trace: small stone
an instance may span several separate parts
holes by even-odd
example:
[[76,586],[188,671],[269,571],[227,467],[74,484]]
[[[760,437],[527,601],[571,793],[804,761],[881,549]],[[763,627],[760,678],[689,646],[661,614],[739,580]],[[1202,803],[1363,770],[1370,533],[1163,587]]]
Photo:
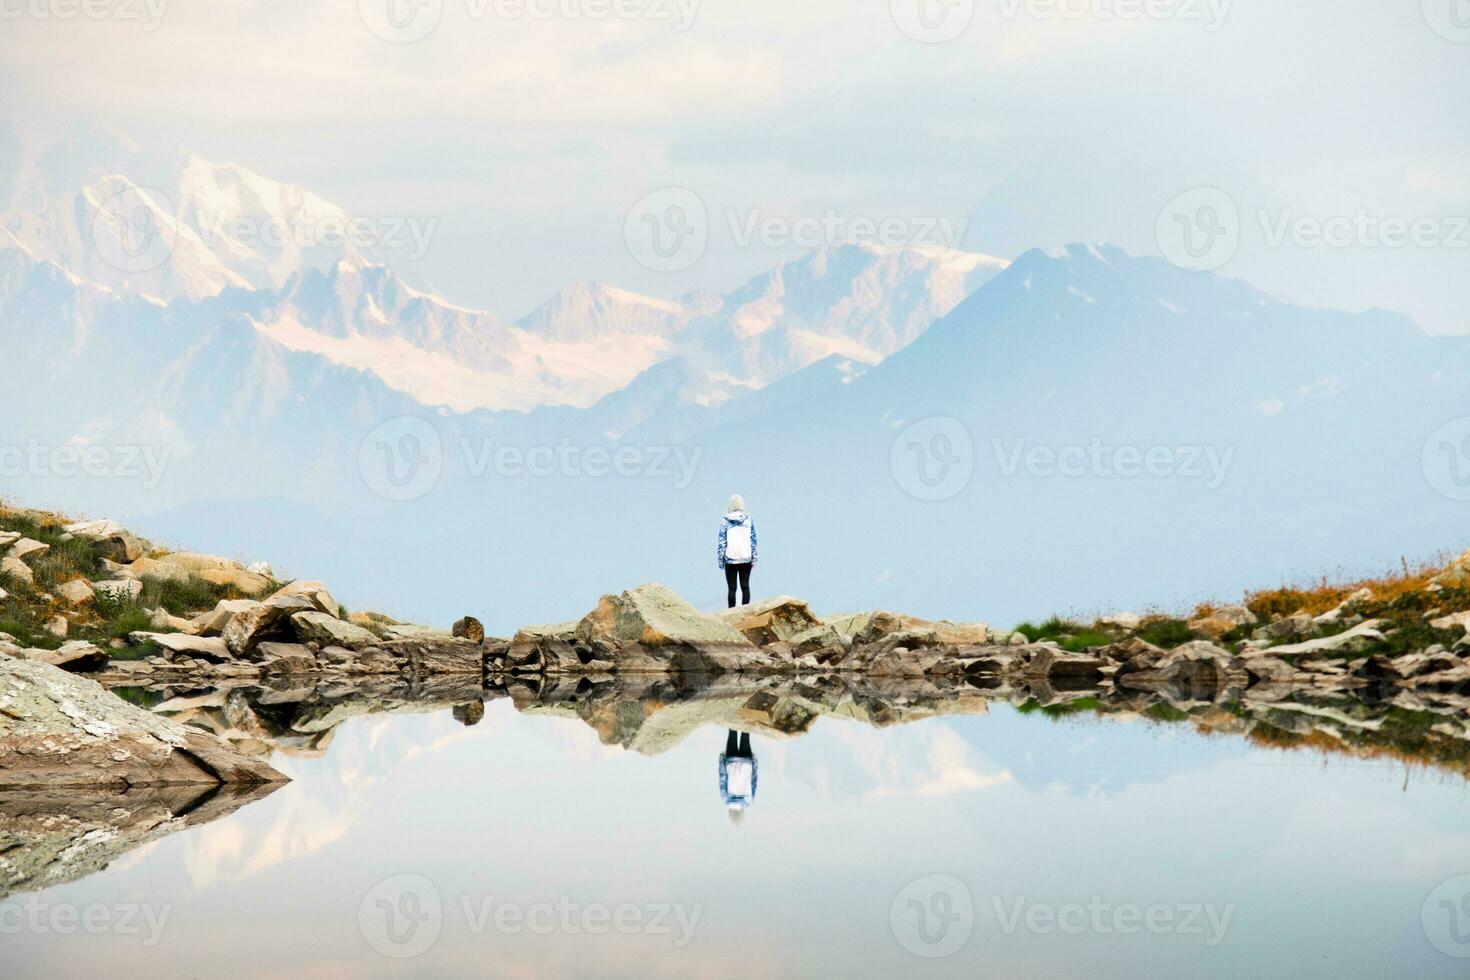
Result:
[[50,545],[29,538],[22,538],[11,546],[8,553],[8,557],[20,560],[30,558],[40,557],[50,551]]
[[16,558],[7,556],[0,560],[0,574],[10,576],[29,585],[34,585],[34,574],[25,563]]
[[95,583],[93,588],[96,593],[116,602],[129,602],[137,599],[142,593],[143,585],[140,580],[129,578],[116,578]]
[[69,623],[65,617],[59,615],[47,621],[43,627],[46,631],[59,638],[63,638],[67,636],[69,631]]
[[75,579],[63,583],[57,587],[56,591],[67,603],[73,606],[83,605],[93,600],[95,592],[85,579]]
[[453,717],[463,725],[467,727],[478,724],[483,718],[485,713],[485,707],[483,701],[472,701],[467,703],[455,706],[452,710]]
[[458,638],[466,638],[478,643],[483,642],[485,634],[483,626],[478,619],[471,616],[466,616],[455,622],[452,627],[451,635]]

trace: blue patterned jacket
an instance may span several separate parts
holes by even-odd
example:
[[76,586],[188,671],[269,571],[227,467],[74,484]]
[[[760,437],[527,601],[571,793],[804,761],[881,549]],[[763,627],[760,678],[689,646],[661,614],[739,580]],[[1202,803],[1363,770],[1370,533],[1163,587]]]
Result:
[[748,527],[750,538],[750,552],[749,564],[754,565],[757,561],[757,540],[755,524],[746,512],[738,511],[725,514],[722,519],[718,534],[717,555],[718,567],[723,569],[727,563],[727,552],[728,536],[732,527]]

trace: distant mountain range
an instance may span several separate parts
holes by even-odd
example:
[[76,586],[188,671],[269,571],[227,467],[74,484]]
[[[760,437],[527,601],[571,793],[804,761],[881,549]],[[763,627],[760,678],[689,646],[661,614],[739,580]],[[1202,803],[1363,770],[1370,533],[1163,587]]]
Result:
[[[761,526],[758,589],[808,595],[821,609],[887,607],[996,622],[1173,596],[1191,600],[1291,576],[1387,562],[1464,544],[1464,506],[1426,474],[1426,442],[1441,425],[1470,414],[1470,339],[1429,337],[1401,315],[1305,309],[1232,281],[1094,244],[1025,252],[1011,263],[971,253],[834,244],[784,263],[730,292],[658,299],[595,283],[572,284],[518,322],[463,308],[418,286],[402,255],[373,241],[286,240],[258,234],[265,227],[328,227],[350,218],[309,192],[181,151],[149,153],[103,131],[77,130],[36,157],[0,156],[0,444],[44,454],[5,471],[2,491],[28,503],[117,515],[153,535],[216,551],[302,561],[291,573],[326,576],[352,597],[439,623],[471,610],[496,627],[570,615],[606,589],[657,579],[710,604],[723,593],[713,569],[714,519],[730,492],[744,492]],[[65,471],[56,450],[146,451],[165,462],[157,477]],[[501,453],[551,460],[545,468],[509,466]]]

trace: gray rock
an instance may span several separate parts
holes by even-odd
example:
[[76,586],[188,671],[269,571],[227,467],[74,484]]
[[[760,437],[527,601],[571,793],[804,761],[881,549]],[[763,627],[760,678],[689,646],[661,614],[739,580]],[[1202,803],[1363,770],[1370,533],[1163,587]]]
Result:
[[231,653],[222,638],[200,636],[183,633],[172,633],[137,631],[129,634],[129,641],[135,645],[154,644],[173,655],[182,655],[218,663],[225,662],[231,659]]
[[341,609],[340,605],[321,582],[312,580],[298,580],[287,584],[275,592],[270,598],[296,597],[307,601],[313,609],[339,619],[341,618]]
[[1383,621],[1371,620],[1362,623],[1345,632],[1300,643],[1278,646],[1271,649],[1272,655],[1304,657],[1340,652],[1364,652],[1385,641],[1384,634],[1377,628]]
[[378,638],[366,629],[336,618],[324,612],[309,611],[295,613],[290,619],[297,638],[303,642],[315,642],[323,646],[338,646],[356,649],[380,643]]
[[318,658],[305,644],[265,641],[257,645],[256,652],[262,674],[268,676],[309,674],[319,668]]
[[0,714],[6,721],[0,733],[0,787],[139,786],[196,783],[271,783],[285,781],[283,776],[264,763],[238,753],[221,740],[130,704],[92,681],[46,664],[0,657]]
[[792,641],[796,636],[822,624],[805,601],[789,596],[779,596],[749,605],[741,606],[718,613],[719,618],[740,632],[751,642],[761,646],[778,641]]
[[257,644],[265,640],[278,638],[289,633],[292,615],[302,612],[314,611],[313,605],[305,599],[293,596],[277,596],[233,616],[223,631],[222,636],[231,653],[238,657],[247,655]]
[[96,520],[67,525],[63,530],[72,537],[91,542],[93,553],[107,561],[130,563],[145,555],[148,549],[147,543],[133,535],[116,522],[105,520]]
[[191,626],[197,632],[204,635],[220,635],[236,615],[256,608],[261,604],[258,600],[248,599],[228,599],[219,601],[214,609],[200,614],[191,620]]
[[116,602],[125,602],[137,600],[141,596],[143,585],[141,581],[129,578],[117,578],[101,581],[93,584],[92,588],[96,594]]
[[1261,627],[1252,635],[1258,640],[1296,642],[1320,636],[1321,626],[1307,613],[1297,613]]

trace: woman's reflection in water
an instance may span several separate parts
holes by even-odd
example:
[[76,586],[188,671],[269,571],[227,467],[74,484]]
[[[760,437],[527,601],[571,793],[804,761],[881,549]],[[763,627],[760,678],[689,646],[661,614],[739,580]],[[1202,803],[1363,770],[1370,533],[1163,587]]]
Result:
[[732,822],[739,823],[754,800],[757,782],[757,761],[751,750],[749,734],[729,730],[725,750],[719,759],[719,772],[720,790]]

